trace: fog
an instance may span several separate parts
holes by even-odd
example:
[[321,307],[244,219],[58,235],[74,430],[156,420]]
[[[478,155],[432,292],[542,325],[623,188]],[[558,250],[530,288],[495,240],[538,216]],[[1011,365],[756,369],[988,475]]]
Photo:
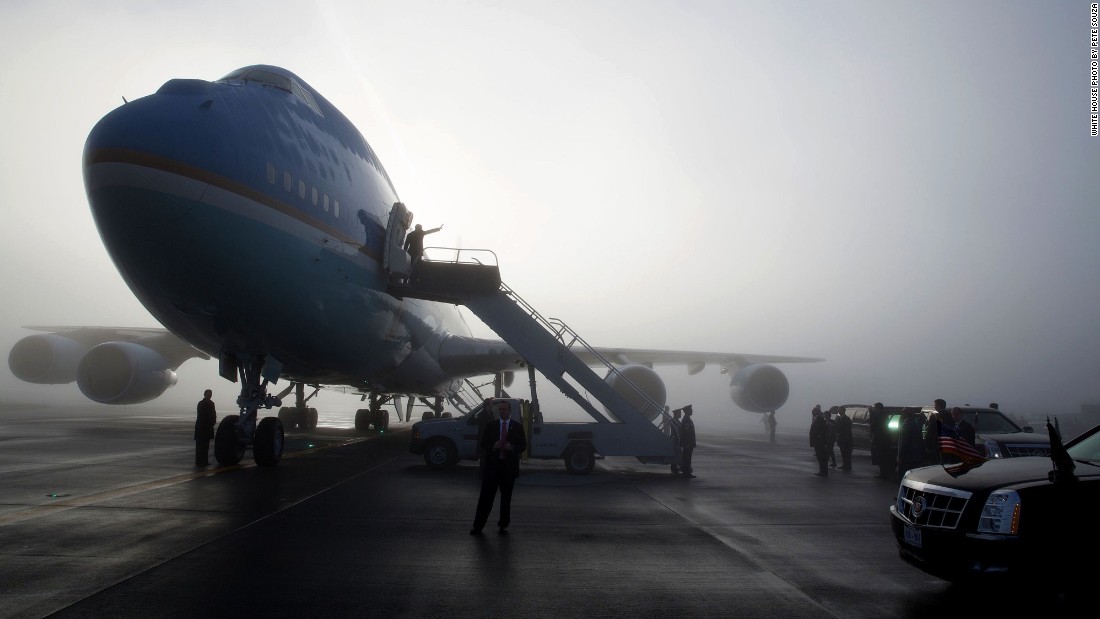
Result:
[[[784,366],[793,388],[779,423],[803,423],[811,406],[854,402],[984,404],[995,400],[1008,412],[1068,412],[1100,399],[1097,325],[1100,138],[1090,136],[1090,27],[1088,2],[544,2],[186,2],[107,2],[5,2],[0,15],[9,29],[0,42],[0,68],[5,86],[0,172],[2,283],[0,349],[8,350],[29,325],[158,326],[123,283],[98,238],[83,191],[80,152],[93,123],[124,100],[150,94],[171,77],[215,79],[248,64],[275,64],[292,70],[347,114],[377,151],[403,200],[425,227],[446,226],[429,244],[494,250],[505,281],[545,315],[562,318],[594,345],[824,357],[826,363]],[[678,368],[663,369],[673,406],[694,401],[697,423],[757,423],[728,399],[728,378],[709,367],[695,377]],[[156,404],[193,407],[203,387],[213,387],[224,411],[237,390],[217,376],[216,363],[192,360],[180,368],[180,383]],[[41,387],[19,383],[4,364],[0,378],[3,399],[60,403],[83,401],[75,386]],[[355,408],[357,398],[325,394],[315,406]],[[490,337],[489,330],[470,317],[476,335]]]

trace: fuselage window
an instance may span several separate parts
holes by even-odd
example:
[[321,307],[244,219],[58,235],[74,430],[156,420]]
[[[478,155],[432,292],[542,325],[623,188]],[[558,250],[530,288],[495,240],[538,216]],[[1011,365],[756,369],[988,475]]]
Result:
[[306,185],[304,180],[299,180],[298,187],[298,194],[301,199],[306,199]]
[[268,162],[266,167],[267,173],[267,179],[270,184],[275,184],[277,175],[275,166]]
[[323,199],[323,207],[325,212],[329,212],[329,196],[326,194],[324,194]]
[[340,204],[338,200],[334,200],[334,215],[339,218],[340,210]]
[[312,203],[315,207],[318,203],[318,191],[315,187],[313,188],[312,189]]
[[289,172],[284,171],[283,179],[284,189],[288,192],[292,190],[292,180],[291,176]]

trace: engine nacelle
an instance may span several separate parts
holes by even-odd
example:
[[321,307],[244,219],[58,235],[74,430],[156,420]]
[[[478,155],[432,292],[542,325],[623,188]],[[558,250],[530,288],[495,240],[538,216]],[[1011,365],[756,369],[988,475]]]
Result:
[[777,410],[786,402],[789,395],[789,382],[786,376],[776,367],[766,364],[753,364],[742,369],[732,377],[730,389],[731,397],[738,406],[747,411],[757,413],[763,413]]
[[67,337],[52,333],[28,336],[18,341],[9,353],[9,366],[14,376],[26,382],[38,384],[64,384],[73,382],[77,376],[77,366],[87,350],[87,346]]
[[96,346],[86,353],[77,368],[77,383],[82,393],[91,400],[106,404],[133,404],[149,401],[159,396],[168,388],[176,384],[177,378],[169,362],[158,352],[145,346],[129,342],[108,342]]
[[[646,417],[652,421],[661,413],[666,402],[667,394],[663,381],[652,369],[644,365],[634,364],[628,364],[617,368],[617,372],[611,370],[604,379],[615,391],[637,410],[641,411]],[[651,400],[658,405],[655,409],[638,390],[642,391]],[[639,388],[632,387],[630,383]]]

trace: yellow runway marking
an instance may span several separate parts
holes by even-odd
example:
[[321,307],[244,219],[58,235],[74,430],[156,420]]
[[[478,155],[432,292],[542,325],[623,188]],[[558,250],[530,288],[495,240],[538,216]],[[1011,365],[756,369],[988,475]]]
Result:
[[[251,468],[258,466],[253,462],[239,464],[209,469],[101,492],[81,497],[66,498],[52,503],[36,506],[20,511],[0,516],[0,527],[81,507],[92,505],[110,500],[168,487],[201,478],[241,469]],[[283,454],[282,459],[287,459],[328,449],[350,445],[368,440],[375,437],[364,437],[344,441],[321,447],[316,447]]]

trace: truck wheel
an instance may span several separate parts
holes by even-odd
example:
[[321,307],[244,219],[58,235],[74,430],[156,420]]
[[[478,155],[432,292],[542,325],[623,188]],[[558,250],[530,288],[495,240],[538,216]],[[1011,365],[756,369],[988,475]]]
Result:
[[566,469],[570,474],[579,475],[587,475],[593,470],[595,462],[594,452],[590,444],[582,443],[578,443],[569,448],[564,457],[564,461]]
[[443,440],[433,440],[425,447],[424,456],[425,463],[432,469],[441,469],[448,468],[456,463],[457,459],[457,453],[455,448],[449,441]]

